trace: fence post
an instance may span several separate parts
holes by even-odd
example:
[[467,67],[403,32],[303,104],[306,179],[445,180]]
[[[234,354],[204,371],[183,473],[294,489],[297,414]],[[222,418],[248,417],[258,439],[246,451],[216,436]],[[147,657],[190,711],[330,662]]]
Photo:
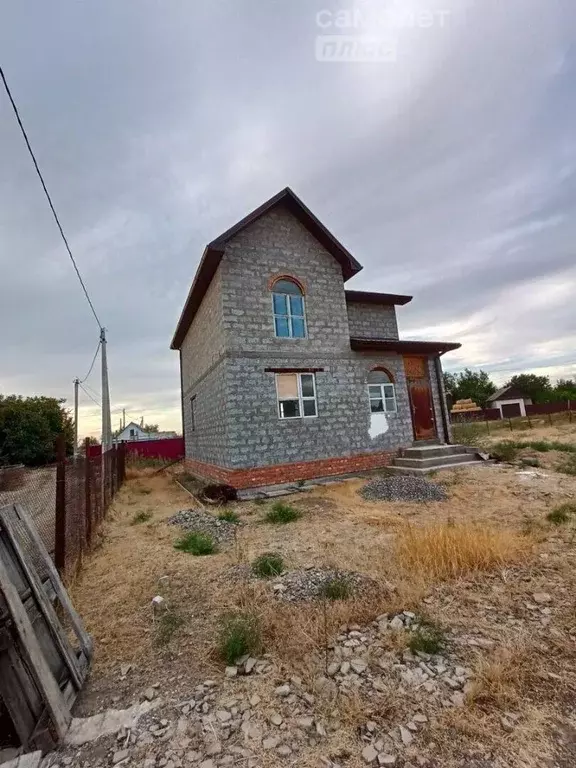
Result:
[[84,480],[85,490],[85,504],[86,526],[86,540],[89,547],[91,546],[93,529],[91,498],[91,466],[89,454],[90,450],[90,442],[89,438],[86,438],[85,443],[85,476]]
[[56,456],[57,460],[56,473],[56,493],[55,516],[55,563],[56,567],[61,574],[65,573],[66,563],[66,497],[65,493],[66,489],[66,446],[64,433],[56,438]]

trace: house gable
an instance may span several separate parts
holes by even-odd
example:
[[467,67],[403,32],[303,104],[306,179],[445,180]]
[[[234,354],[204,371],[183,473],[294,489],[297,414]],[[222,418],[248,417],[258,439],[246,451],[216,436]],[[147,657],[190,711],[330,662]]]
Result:
[[228,230],[209,243],[204,252],[177,326],[171,345],[172,350],[180,348],[193,319],[215,274],[229,242],[246,229],[279,206],[289,211],[315,239],[334,259],[340,267],[343,280],[347,280],[361,270],[362,266],[291,190],[287,187],[248,215]]
[[[304,355],[320,351],[330,353],[349,351],[349,331],[342,268],[333,256],[301,222],[289,207],[279,204],[236,234],[227,244],[221,261],[223,318],[227,350],[253,353],[277,351],[286,354]],[[276,278],[290,277],[302,288],[305,304],[306,338],[280,338],[275,335],[272,301],[272,288]]]

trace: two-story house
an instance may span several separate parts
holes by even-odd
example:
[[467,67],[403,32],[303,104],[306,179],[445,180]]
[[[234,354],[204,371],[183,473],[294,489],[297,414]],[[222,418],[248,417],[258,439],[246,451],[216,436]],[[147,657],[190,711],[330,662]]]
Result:
[[450,442],[449,421],[443,390],[440,355],[461,345],[455,343],[399,340],[396,307],[409,303],[411,296],[345,290],[345,283],[363,268],[288,187],[210,243],[205,249],[171,344],[180,354],[182,407],[187,469],[202,478],[244,488],[340,474],[386,466],[399,450],[420,441]]

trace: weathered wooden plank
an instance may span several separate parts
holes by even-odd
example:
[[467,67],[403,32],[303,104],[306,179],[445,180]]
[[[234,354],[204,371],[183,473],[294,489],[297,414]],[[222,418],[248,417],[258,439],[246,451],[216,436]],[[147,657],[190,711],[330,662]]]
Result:
[[35,632],[21,600],[17,589],[11,580],[6,566],[0,558],[0,587],[9,610],[24,653],[29,667],[40,690],[51,715],[54,727],[59,738],[64,738],[71,719],[71,714],[58,685],[40,648]]
[[92,659],[93,653],[93,644],[92,639],[85,629],[82,620],[75,610],[49,554],[46,549],[44,544],[28,514],[21,505],[15,503],[14,508],[22,524],[45,563],[47,571],[59,601],[69,616],[73,628],[79,643],[87,659]]
[[3,509],[0,513],[0,523],[3,527],[18,559],[21,567],[27,579],[38,606],[46,622],[52,637],[69,671],[72,680],[78,691],[82,688],[83,680],[78,669],[76,657],[60,622],[51,603],[46,595],[41,582],[35,569],[31,565],[22,549],[17,533],[9,514]]
[[18,669],[11,663],[10,655],[8,651],[0,653],[0,678],[2,682],[2,699],[11,719],[17,734],[23,747],[27,748],[30,737],[34,730],[38,713],[42,709],[42,704],[36,693],[35,701],[38,705],[38,711],[35,713],[27,695],[27,683],[29,683],[28,675],[23,668]]

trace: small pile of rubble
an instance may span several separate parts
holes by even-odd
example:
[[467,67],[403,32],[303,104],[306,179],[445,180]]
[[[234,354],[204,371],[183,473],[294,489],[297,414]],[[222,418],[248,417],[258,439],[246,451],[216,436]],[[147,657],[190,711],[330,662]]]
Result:
[[293,602],[318,599],[324,595],[324,591],[331,583],[340,582],[348,588],[350,596],[354,596],[370,587],[374,587],[375,582],[365,575],[355,572],[310,567],[305,569],[300,569],[289,571],[275,578],[272,584],[275,595],[284,600]]
[[167,523],[171,525],[175,525],[187,531],[193,531],[210,535],[219,543],[225,543],[233,540],[238,523],[222,520],[201,509],[189,509],[180,511],[168,519]]
[[342,692],[361,689],[365,689],[370,695],[377,693],[384,694],[391,691],[418,692],[418,698],[424,700],[428,695],[445,707],[462,706],[472,672],[458,663],[449,651],[432,654],[406,649],[400,654],[387,648],[386,637],[390,631],[402,631],[415,632],[421,628],[415,613],[408,611],[390,617],[383,613],[368,628],[350,627],[337,637],[333,649],[333,659],[327,669],[327,675]]
[[422,477],[407,475],[394,475],[377,477],[369,481],[359,490],[359,494],[367,501],[396,501],[421,502],[442,501],[447,498],[445,488]]

